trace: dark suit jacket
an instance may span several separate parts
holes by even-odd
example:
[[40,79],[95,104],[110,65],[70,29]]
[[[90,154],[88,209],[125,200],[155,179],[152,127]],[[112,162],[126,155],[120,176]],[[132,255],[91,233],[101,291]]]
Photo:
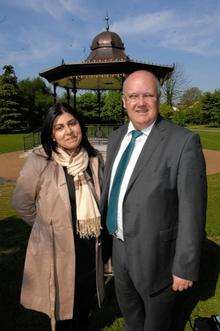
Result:
[[[197,280],[201,247],[201,243],[204,237],[204,233],[207,195],[206,190],[206,184],[205,163],[201,147],[199,136],[184,128],[178,126],[166,120],[159,116],[147,140],[139,157],[128,185],[123,204],[123,227],[125,243],[128,254],[129,271],[136,286],[151,293],[155,292],[172,282],[172,274],[190,280]],[[127,126],[125,125],[118,129],[110,136],[108,145],[103,192],[101,200],[101,209],[103,220],[106,216],[108,195],[111,170],[122,140],[127,130]]]

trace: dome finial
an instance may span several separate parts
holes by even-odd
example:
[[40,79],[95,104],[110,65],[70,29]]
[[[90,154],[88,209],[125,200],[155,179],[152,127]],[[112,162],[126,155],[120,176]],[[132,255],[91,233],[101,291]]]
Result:
[[108,12],[107,10],[105,19],[106,21],[106,31],[109,31],[109,21],[110,17],[108,16]]

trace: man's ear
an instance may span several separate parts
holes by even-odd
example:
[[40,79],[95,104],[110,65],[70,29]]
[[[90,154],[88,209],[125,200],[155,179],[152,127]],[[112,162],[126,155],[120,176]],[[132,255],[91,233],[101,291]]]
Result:
[[122,99],[123,106],[126,110],[126,99],[124,95],[123,94]]

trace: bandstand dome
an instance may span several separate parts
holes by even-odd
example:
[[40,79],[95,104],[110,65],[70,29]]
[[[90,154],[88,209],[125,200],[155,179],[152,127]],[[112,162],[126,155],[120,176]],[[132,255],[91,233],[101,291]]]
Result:
[[123,43],[120,37],[117,33],[110,31],[105,31],[95,36],[95,37],[92,42],[91,47],[91,52],[89,56],[86,60],[85,62],[105,60],[105,61],[110,60],[108,61],[121,60],[129,60],[129,58],[125,53],[125,48]]

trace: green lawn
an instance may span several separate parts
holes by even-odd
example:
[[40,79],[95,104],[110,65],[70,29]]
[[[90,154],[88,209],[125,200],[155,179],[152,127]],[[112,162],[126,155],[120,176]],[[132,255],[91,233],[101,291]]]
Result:
[[199,133],[201,140],[203,148],[211,150],[220,150],[220,131],[218,132],[214,131],[210,132],[202,131],[197,132]]
[[5,182],[5,183],[0,185],[0,207],[1,205],[0,212],[0,220],[1,220],[7,217],[15,216],[16,214],[14,210],[12,209],[11,204],[10,202],[13,190],[15,186],[15,184],[10,182]]
[[22,133],[20,134],[0,134],[0,153],[10,152],[19,150],[23,150],[24,146],[23,137],[26,135]]
[[197,132],[200,136],[203,148],[213,150],[220,150],[220,128],[213,128],[197,127],[193,126],[195,127],[190,127],[191,130]]
[[206,227],[207,235],[212,238],[216,238],[219,243],[220,243],[220,173],[216,174],[215,174],[207,176],[208,178],[208,201],[207,216],[207,220]]

